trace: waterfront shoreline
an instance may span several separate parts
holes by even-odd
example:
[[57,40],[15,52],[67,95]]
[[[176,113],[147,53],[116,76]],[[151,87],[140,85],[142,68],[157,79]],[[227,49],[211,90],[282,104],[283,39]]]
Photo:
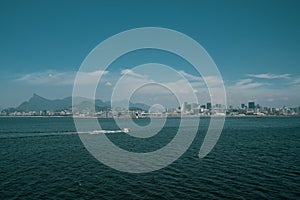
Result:
[[243,116],[233,115],[220,116],[216,115],[206,116],[188,116],[185,115],[181,116],[173,116],[163,117],[159,116],[145,117],[137,117],[139,118],[132,117],[128,117],[124,116],[120,117],[111,117],[91,116],[0,116],[0,118],[68,118],[85,119],[92,118],[107,119],[111,119],[115,118],[120,119],[140,119],[159,118],[281,118],[296,117],[300,117],[300,115],[266,115],[262,116],[256,115],[247,115]]

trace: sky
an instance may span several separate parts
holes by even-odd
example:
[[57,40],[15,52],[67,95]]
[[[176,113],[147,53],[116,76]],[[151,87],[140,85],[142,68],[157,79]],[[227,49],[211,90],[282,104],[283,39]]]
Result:
[[[300,2],[290,0],[286,1],[266,0],[261,1],[231,0],[223,1],[219,0],[207,1],[168,1],[164,0],[144,1],[40,1],[13,1],[1,0],[0,6],[0,108],[14,107],[27,100],[35,93],[49,99],[60,99],[72,95],[73,85],[76,74],[87,55],[100,43],[111,36],[130,29],[145,27],[162,27],[178,31],[187,35],[202,45],[214,61],[222,77],[226,90],[228,105],[238,106],[249,101],[254,101],[260,105],[279,107],[300,105],[300,11]],[[190,81],[202,104],[210,100],[202,78],[188,62],[170,53],[156,50],[143,50],[130,53],[119,58],[104,71],[85,72],[82,84],[92,84],[102,75],[96,94],[97,99],[109,100],[118,81],[122,76],[126,75],[127,81],[119,91],[126,91],[127,84],[137,84],[142,80],[151,80],[156,77],[167,86],[177,88],[172,92],[184,95],[186,91],[183,87],[182,80],[176,79],[177,75],[170,76],[157,70],[151,76],[151,70],[146,75],[144,71],[137,72],[133,70],[135,66],[145,63],[160,63],[168,65],[175,69],[185,80]],[[141,88],[131,97],[135,100],[149,104],[165,102],[170,102],[170,107],[176,100],[173,94],[165,88],[156,85]],[[215,81],[214,77],[208,77]]]

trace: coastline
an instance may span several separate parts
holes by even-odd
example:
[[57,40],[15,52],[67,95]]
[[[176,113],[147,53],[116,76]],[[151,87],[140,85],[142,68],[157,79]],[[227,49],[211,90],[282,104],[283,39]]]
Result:
[[103,119],[112,119],[116,118],[121,119],[141,119],[158,118],[156,119],[163,118],[213,118],[211,117],[218,118],[292,118],[299,117],[300,119],[300,115],[268,115],[262,116],[254,115],[236,116],[232,115],[222,116],[215,116],[211,115],[213,116],[176,116],[162,117],[158,116],[148,117],[139,117],[137,118],[124,116],[122,117],[111,117],[91,116],[0,116],[0,118],[67,118],[86,119],[92,118]]

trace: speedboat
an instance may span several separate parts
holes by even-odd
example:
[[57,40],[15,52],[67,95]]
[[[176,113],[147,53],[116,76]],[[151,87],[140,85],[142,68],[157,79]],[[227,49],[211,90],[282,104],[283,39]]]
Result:
[[122,132],[126,133],[130,132],[130,129],[128,128],[124,128],[123,127]]

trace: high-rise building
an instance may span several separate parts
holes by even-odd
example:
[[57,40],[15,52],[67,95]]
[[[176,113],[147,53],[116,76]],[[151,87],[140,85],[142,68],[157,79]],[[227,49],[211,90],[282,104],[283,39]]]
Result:
[[206,108],[209,110],[212,108],[212,104],[209,102],[206,104]]
[[255,109],[255,102],[248,102],[248,108],[251,109]]
[[185,101],[182,105],[181,110],[182,113],[185,113],[187,111],[187,107],[188,103],[186,102]]

